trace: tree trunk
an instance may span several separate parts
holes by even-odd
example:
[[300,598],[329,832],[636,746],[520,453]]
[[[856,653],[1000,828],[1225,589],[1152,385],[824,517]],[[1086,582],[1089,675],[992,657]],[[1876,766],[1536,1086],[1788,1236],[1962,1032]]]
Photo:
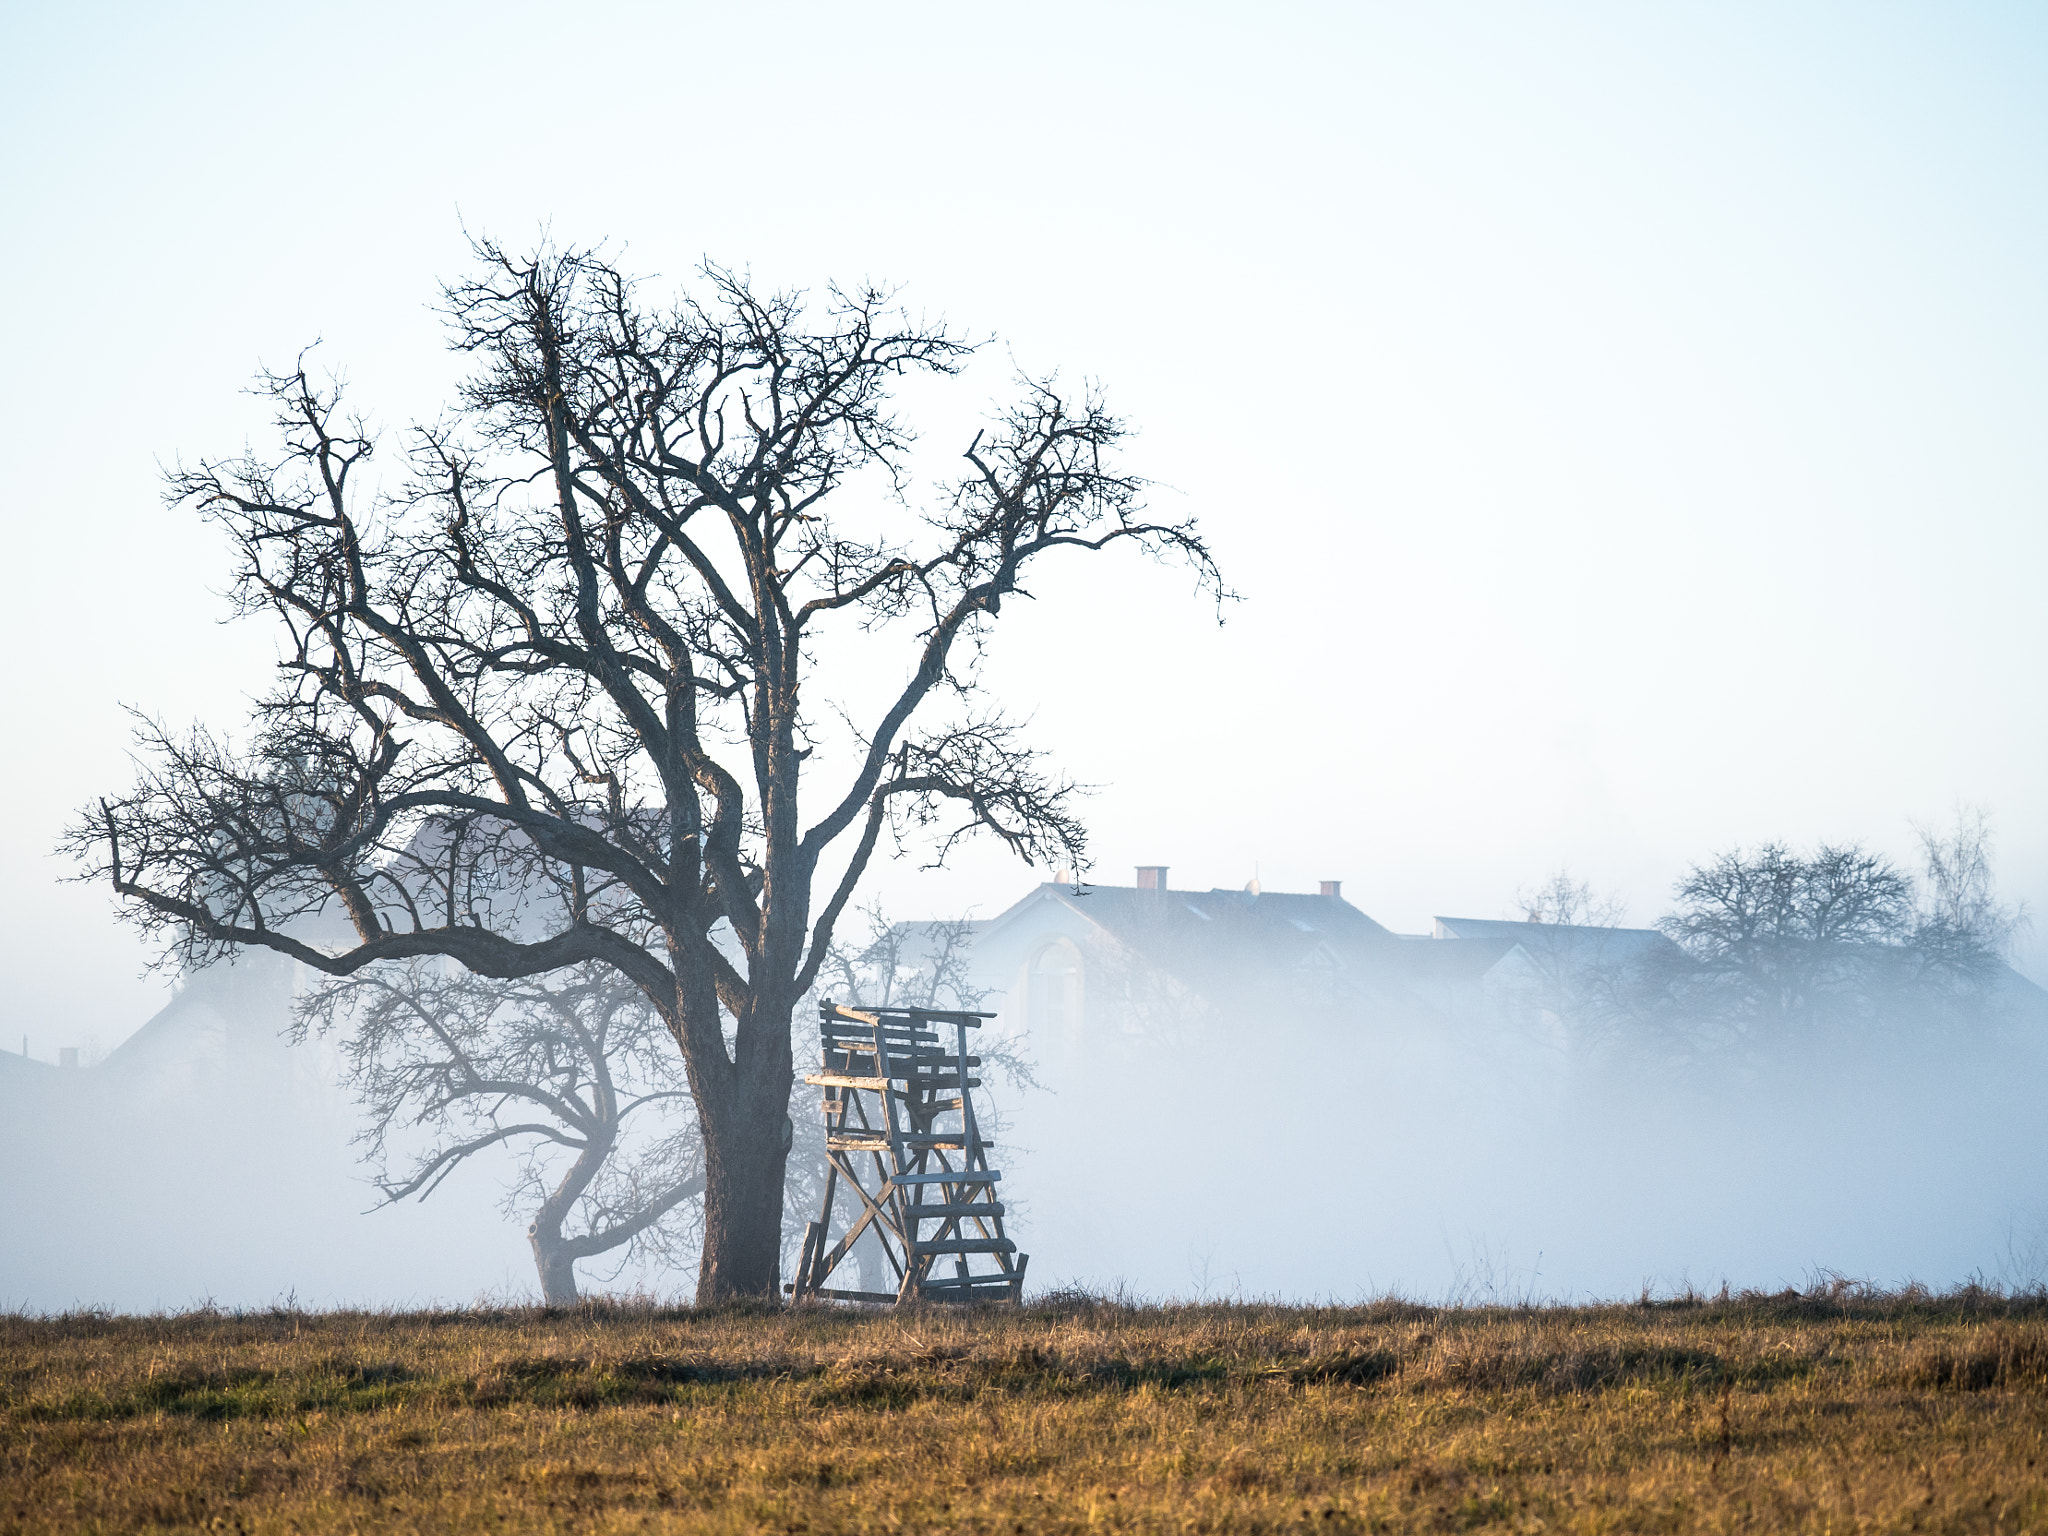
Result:
[[699,1306],[740,1298],[758,1298],[773,1303],[780,1300],[780,1265],[785,1166],[794,1131],[787,1113],[786,1086],[769,1112],[750,1113],[742,1103],[715,1115],[700,1115],[705,1145],[704,1244],[697,1296]]
[[548,1230],[540,1220],[529,1227],[529,1236],[541,1284],[544,1305],[552,1307],[574,1306],[580,1299],[574,1272],[574,1259],[564,1248],[558,1230]]

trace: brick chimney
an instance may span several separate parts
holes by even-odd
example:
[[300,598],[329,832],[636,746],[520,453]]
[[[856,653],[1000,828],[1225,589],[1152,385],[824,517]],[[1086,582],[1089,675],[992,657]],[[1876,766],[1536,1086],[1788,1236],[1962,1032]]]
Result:
[[1136,866],[1136,883],[1138,889],[1164,892],[1167,888],[1168,866]]
[[1335,880],[1325,880],[1320,883],[1320,895],[1334,899],[1341,899],[1341,881]]

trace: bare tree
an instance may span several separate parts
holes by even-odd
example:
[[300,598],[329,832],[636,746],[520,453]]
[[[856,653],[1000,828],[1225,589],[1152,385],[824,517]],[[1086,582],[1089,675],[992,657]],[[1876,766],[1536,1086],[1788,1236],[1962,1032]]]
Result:
[[988,991],[973,984],[971,954],[974,923],[967,918],[914,923],[893,921],[876,902],[861,910],[868,928],[862,944],[835,943],[820,976],[820,986],[838,994],[834,1000],[877,1007],[976,1010]]
[[2001,966],[1998,950],[2012,931],[1991,899],[1983,847],[1965,840],[1929,849],[1932,901],[1924,907],[1914,879],[1886,858],[1861,847],[1820,845],[1808,856],[1771,843],[1747,855],[1738,849],[1691,870],[1675,888],[1680,905],[1658,925],[1685,954],[1684,968],[1670,977],[1665,1004],[1720,1033],[1725,1044],[1771,1048],[1853,1032],[1955,1019],[1958,1010],[1976,1006]]
[[610,968],[592,963],[551,975],[508,982],[449,972],[445,962],[428,960],[370,967],[307,994],[294,1023],[295,1040],[314,1033],[338,1035],[345,1082],[370,1114],[360,1140],[386,1202],[430,1195],[462,1162],[498,1147],[519,1153],[518,1174],[505,1202],[506,1213],[524,1216],[543,1296],[549,1306],[577,1300],[576,1262],[604,1255],[674,1254],[688,1239],[703,1186],[702,1148],[675,1044],[643,994]]
[[1953,951],[1966,966],[1981,968],[1988,960],[2002,960],[2029,919],[2024,905],[2010,906],[1997,899],[1989,815],[1983,809],[1958,807],[1953,826],[1945,833],[1915,825],[1922,851],[1924,890],[1919,929],[1922,945]]
[[[956,374],[973,348],[948,331],[910,319],[877,289],[834,290],[816,307],[707,266],[701,292],[656,309],[613,264],[583,251],[516,256],[482,242],[477,277],[444,290],[456,348],[478,361],[448,420],[412,432],[403,487],[380,499],[364,483],[374,438],[305,368],[262,377],[281,435],[274,454],[178,469],[169,491],[213,518],[234,542],[238,603],[281,624],[287,651],[247,746],[145,726],[141,782],[89,809],[67,839],[90,876],[110,879],[136,922],[192,962],[240,945],[270,946],[334,976],[380,961],[446,955],[477,975],[515,979],[591,962],[638,986],[680,1046],[706,1149],[700,1300],[776,1293],[791,1071],[790,1014],[816,980],[837,923],[886,831],[952,840],[983,831],[1028,860],[1077,864],[1084,841],[1067,782],[1052,775],[977,688],[979,650],[1003,608],[1047,556],[1122,546],[1186,560],[1218,592],[1215,565],[1192,524],[1147,520],[1139,483],[1112,462],[1126,430],[1095,395],[1033,380],[967,447],[964,470],[912,517],[908,429],[890,413],[890,391],[903,376]],[[887,685],[860,725],[840,731],[819,655],[859,655],[859,678]],[[349,927],[341,942],[318,941],[307,924],[338,911]]]
[[[819,979],[820,993],[835,1001],[879,1007],[972,1011],[980,1009],[991,990],[974,984],[972,951],[977,924],[967,917],[906,923],[892,920],[877,902],[861,911],[868,929],[860,945],[835,943]],[[1019,1042],[992,1031],[977,1039],[976,1050],[982,1056],[984,1075],[1022,1090],[1041,1089],[1032,1058]],[[982,1122],[992,1131],[1001,1128],[1001,1112],[992,1099]]]
[[1533,890],[1517,890],[1515,903],[1522,909],[1522,921],[1532,924],[1565,927],[1611,928],[1617,926],[1626,912],[1626,902],[1617,895],[1597,896],[1589,882],[1575,877],[1568,868],[1560,868]]
[[1658,925],[1693,962],[1693,991],[1720,1004],[1715,1013],[1735,1033],[1754,1041],[1778,1041],[1809,1033],[1825,1021],[1859,1009],[1869,996],[1870,960],[1911,932],[1914,893],[1911,879],[1881,856],[1857,847],[1820,847],[1808,858],[1773,842],[1750,854],[1735,849],[1689,871],[1676,888],[1679,906]]
[[1597,1056],[1624,1044],[1634,1056],[1647,1041],[1639,1000],[1646,964],[1653,964],[1639,931],[1620,928],[1628,906],[1618,894],[1597,895],[1589,883],[1561,867],[1534,889],[1518,889],[1515,900],[1528,927],[1518,940],[1521,962],[1511,992],[1516,1005],[1545,1018],[1566,1058],[1581,1069]]

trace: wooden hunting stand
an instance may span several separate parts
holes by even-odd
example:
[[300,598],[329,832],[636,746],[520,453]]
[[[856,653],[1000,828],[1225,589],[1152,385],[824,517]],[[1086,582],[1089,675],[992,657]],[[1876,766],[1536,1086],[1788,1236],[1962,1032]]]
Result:
[[[864,1009],[827,1003],[820,1007],[821,1069],[804,1080],[823,1089],[828,1165],[820,1218],[808,1225],[795,1281],[785,1287],[795,1296],[884,1303],[918,1300],[1019,1302],[1027,1259],[1005,1235],[995,1186],[1002,1176],[988,1166],[986,1141],[979,1135],[971,1092],[981,1081],[968,1075],[981,1059],[967,1052],[967,1031],[995,1015],[918,1009]],[[859,1238],[872,1231],[899,1282],[894,1292],[839,1288],[825,1284]],[[860,1212],[828,1249],[838,1184],[843,1179]],[[864,1183],[856,1165],[864,1154],[873,1157],[873,1189]],[[953,1261],[951,1275],[933,1273],[942,1257]],[[952,1049],[941,1043],[940,1026],[951,1026]],[[958,1123],[941,1129],[941,1118]]]

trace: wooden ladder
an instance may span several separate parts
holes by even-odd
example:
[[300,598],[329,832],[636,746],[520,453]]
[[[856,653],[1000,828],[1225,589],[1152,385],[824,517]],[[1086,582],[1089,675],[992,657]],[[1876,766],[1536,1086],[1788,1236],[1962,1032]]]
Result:
[[[898,1304],[913,1300],[1019,1302],[1028,1259],[1003,1232],[1004,1207],[995,1196],[1001,1173],[988,1167],[988,1143],[979,1133],[972,1096],[980,1058],[968,1052],[966,1032],[995,1015],[920,1009],[861,1008],[827,1003],[820,1006],[821,1066],[804,1081],[823,1089],[828,1165],[820,1218],[808,1224],[794,1282],[784,1286],[795,1297]],[[872,1232],[898,1281],[895,1292],[834,1287],[826,1283],[862,1236]],[[830,1237],[840,1180],[859,1209],[835,1243]],[[857,1167],[863,1154],[872,1160],[872,1190]],[[946,1025],[954,1038],[950,1050],[940,1037]],[[951,1273],[936,1272],[941,1259],[950,1261]]]

